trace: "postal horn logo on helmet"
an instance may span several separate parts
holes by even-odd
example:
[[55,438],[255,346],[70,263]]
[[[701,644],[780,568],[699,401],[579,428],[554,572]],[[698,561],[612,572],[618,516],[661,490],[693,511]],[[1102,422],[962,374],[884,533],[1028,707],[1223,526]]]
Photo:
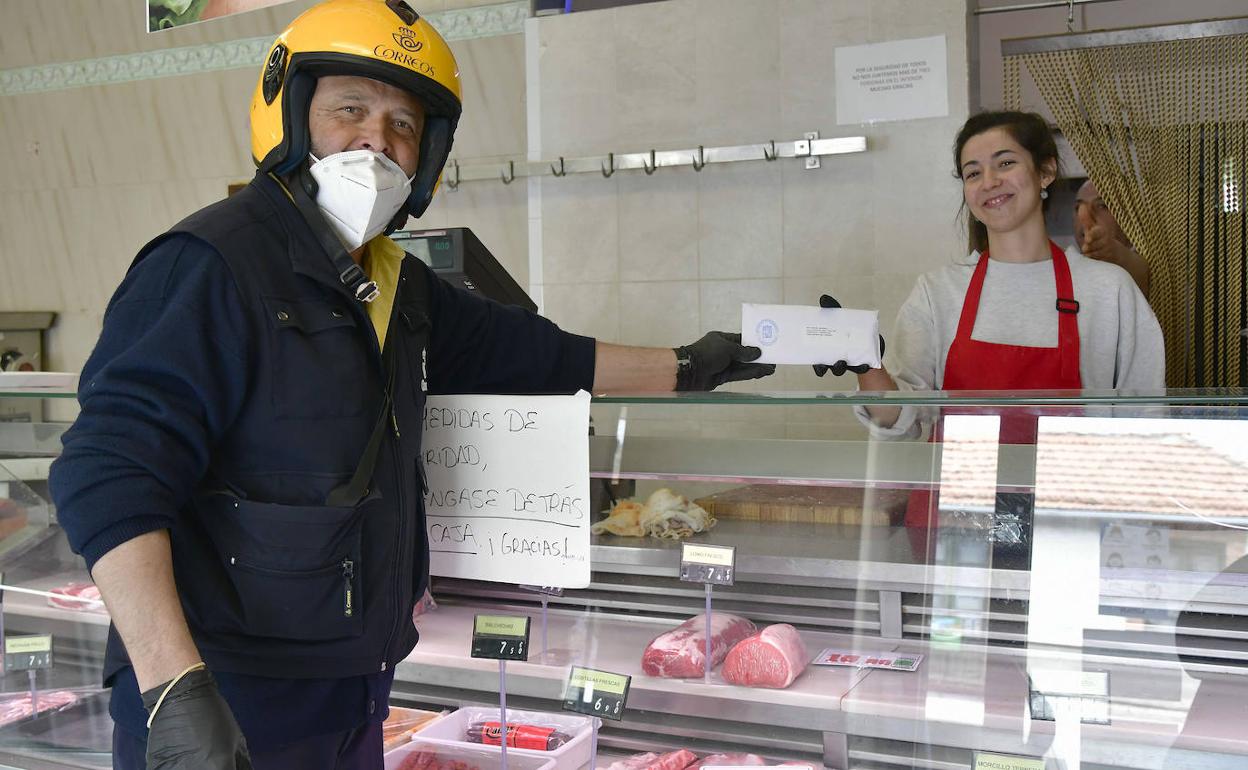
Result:
[[414,53],[423,49],[423,42],[416,39],[414,31],[408,28],[404,27],[392,35],[398,45],[406,51]]

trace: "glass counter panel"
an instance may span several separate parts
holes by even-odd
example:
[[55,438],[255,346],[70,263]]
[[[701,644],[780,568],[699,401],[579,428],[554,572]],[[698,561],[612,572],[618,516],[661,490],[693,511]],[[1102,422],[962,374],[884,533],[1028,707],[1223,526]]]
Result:
[[[507,664],[508,706],[520,714],[559,714],[573,664],[632,677],[622,722],[606,721],[599,735],[599,768],[642,752],[679,752],[726,764],[791,761],[814,766],[868,768],[972,768],[980,751],[1088,768],[1248,767],[1248,524],[1248,451],[1243,448],[1246,394],[1221,391],[1141,394],[803,394],[707,394],[596,399],[591,407],[590,488],[596,525],[633,503],[638,519],[622,518],[592,535],[590,587],[543,594],[532,587],[434,577],[432,607],[415,617],[421,644],[397,669],[393,702],[431,711],[498,704],[499,665],[468,656],[475,615],[524,615],[531,619],[529,660]],[[108,615],[49,603],[51,590],[87,580],[46,505],[46,465],[59,449],[59,424],[45,423],[0,429],[0,495],[25,511],[34,535],[15,548],[0,538],[6,633],[53,633],[57,665],[39,675],[48,689],[81,693],[78,709],[0,726],[0,766],[22,752],[72,767],[107,767],[107,716],[97,687]],[[709,678],[698,654],[707,590],[678,578],[683,543],[735,547],[735,582],[711,589],[714,646]],[[909,408],[917,430],[892,436],[865,421],[863,408]],[[26,684],[9,675],[0,690],[17,695]],[[739,638],[749,624],[767,636]],[[842,664],[812,664],[824,652]],[[638,534],[642,511],[655,516]]]

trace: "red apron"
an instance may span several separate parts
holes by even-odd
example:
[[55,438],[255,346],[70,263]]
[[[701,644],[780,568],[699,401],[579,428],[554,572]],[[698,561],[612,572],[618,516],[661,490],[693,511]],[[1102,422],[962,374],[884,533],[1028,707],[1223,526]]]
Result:
[[[1050,247],[1057,289],[1058,345],[1054,348],[1031,347],[984,342],[972,339],[989,258],[987,250],[981,255],[967,290],[956,335],[947,353],[942,390],[1081,390],[1080,363],[1080,344],[1077,321],[1078,304],[1073,297],[1073,286],[1068,263],[1063,252],[1050,241]],[[1000,443],[1035,444],[1037,427],[1035,415],[1004,413],[1001,417]],[[918,489],[910,495],[904,523],[910,527],[931,527],[938,507],[938,493]],[[932,432],[932,441],[940,441],[941,425],[939,419]]]

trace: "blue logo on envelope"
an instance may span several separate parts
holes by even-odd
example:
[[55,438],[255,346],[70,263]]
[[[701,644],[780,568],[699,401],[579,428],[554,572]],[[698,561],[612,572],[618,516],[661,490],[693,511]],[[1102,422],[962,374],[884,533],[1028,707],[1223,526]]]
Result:
[[774,344],[778,339],[779,328],[773,319],[761,319],[756,327],[757,336],[761,345],[768,346]]

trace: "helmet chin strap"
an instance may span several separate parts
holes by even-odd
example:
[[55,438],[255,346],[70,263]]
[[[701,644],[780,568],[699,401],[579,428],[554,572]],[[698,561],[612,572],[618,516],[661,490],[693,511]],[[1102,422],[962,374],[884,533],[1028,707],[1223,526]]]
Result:
[[374,301],[380,293],[376,283],[370,280],[359,265],[353,260],[316,205],[317,183],[311,174],[307,164],[302,164],[294,173],[296,184],[289,186],[294,203],[320,245],[331,260],[341,282],[358,302],[367,303]]

